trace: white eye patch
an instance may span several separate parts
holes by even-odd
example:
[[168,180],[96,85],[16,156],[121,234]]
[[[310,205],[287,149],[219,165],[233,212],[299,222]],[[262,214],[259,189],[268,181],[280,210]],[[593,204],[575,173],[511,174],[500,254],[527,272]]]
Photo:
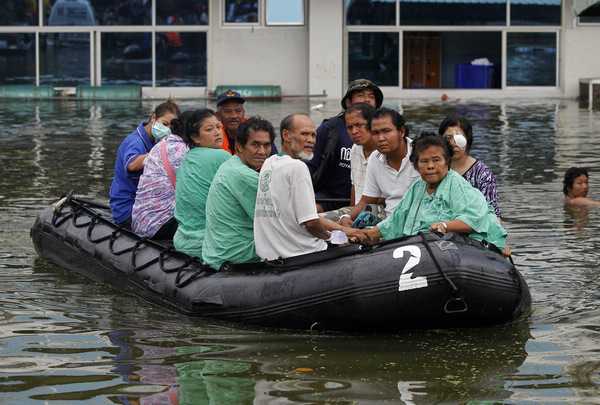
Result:
[[455,134],[454,136],[454,140],[456,144],[459,148],[462,148],[466,146],[467,145],[467,141],[465,137],[461,134]]

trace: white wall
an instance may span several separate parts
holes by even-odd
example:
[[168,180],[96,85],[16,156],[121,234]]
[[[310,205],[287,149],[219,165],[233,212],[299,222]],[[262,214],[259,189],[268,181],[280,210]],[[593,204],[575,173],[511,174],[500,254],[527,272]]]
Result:
[[[253,26],[226,26],[222,24],[222,0],[211,0],[211,31],[208,39],[209,43],[208,62],[209,68],[207,89],[212,90],[219,85],[281,85],[283,95],[321,95],[325,93],[332,100],[340,99],[346,90],[344,52],[344,0],[307,0],[306,24],[301,27],[273,27],[262,24]],[[600,44],[600,26],[576,26],[573,10],[573,0],[564,0],[564,39],[562,43],[562,93],[553,88],[552,94],[576,98],[579,94],[578,79],[590,77],[600,78],[600,52],[596,44]],[[400,96],[431,97],[432,91],[412,91],[408,93],[399,87],[386,89],[386,96]],[[499,97],[511,92],[497,91]]]
[[563,52],[564,64],[564,95],[568,97],[579,97],[579,78],[600,78],[600,26],[577,26],[575,17],[573,11],[573,0],[565,0],[565,27],[564,34],[565,36]]
[[308,95],[308,26],[268,26],[264,25],[246,26],[242,25],[234,26],[224,26],[222,14],[222,0],[212,0],[210,4],[212,26],[209,38],[209,49],[208,56],[209,74],[207,88],[211,90],[220,85],[281,85],[282,95]]
[[343,54],[344,44],[344,19],[345,13],[344,0],[309,0],[309,11],[308,15],[309,25],[309,93],[315,95],[326,93],[329,98],[341,99],[347,86],[344,85],[344,58]]

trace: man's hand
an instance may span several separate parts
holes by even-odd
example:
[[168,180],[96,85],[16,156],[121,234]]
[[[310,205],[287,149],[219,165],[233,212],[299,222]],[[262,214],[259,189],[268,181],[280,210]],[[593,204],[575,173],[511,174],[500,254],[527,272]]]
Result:
[[367,240],[367,236],[365,232],[362,230],[354,228],[344,226],[342,230],[345,232],[351,242],[359,242],[361,243]]
[[351,228],[353,223],[353,220],[347,217],[343,217],[339,219],[339,224],[343,227]]

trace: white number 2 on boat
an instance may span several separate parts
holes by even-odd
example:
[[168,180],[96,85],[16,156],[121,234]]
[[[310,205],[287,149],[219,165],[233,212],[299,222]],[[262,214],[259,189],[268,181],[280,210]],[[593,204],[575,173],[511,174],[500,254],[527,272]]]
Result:
[[427,287],[428,283],[426,277],[417,277],[411,278],[412,273],[411,269],[412,269],[419,264],[421,257],[421,251],[419,247],[410,245],[395,249],[393,253],[393,258],[403,258],[406,251],[409,252],[410,256],[403,269],[399,281],[399,291],[404,291],[414,289]]

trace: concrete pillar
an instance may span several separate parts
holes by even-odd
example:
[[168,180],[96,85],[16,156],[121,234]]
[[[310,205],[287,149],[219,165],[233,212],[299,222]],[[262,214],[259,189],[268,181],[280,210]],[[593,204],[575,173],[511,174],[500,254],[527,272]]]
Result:
[[321,94],[325,93],[331,98],[341,98],[346,87],[344,83],[344,65],[343,61],[345,4],[345,0],[309,0],[308,15],[309,41],[309,94]]

